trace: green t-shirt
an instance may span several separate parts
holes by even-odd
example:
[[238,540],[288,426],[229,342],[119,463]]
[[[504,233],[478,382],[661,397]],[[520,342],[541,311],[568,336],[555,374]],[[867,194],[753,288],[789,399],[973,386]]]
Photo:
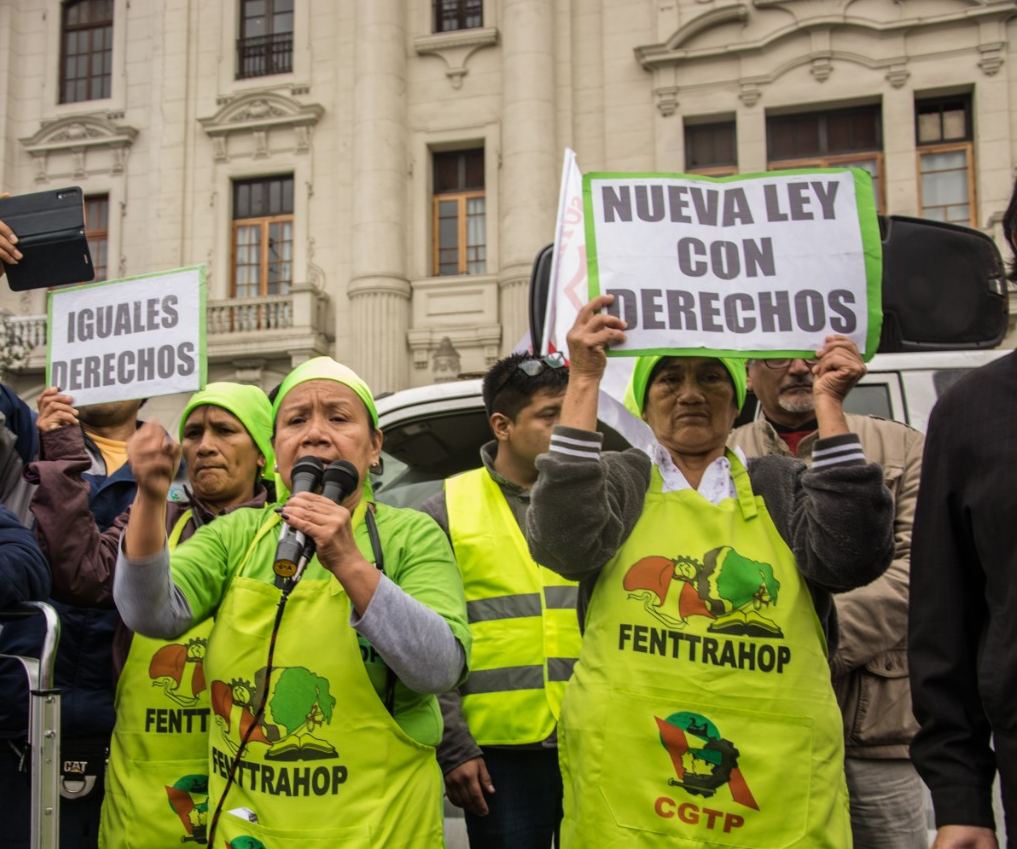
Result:
[[[451,547],[444,533],[431,518],[417,511],[376,504],[375,516],[383,554],[385,574],[409,595],[443,617],[465,650],[469,659],[471,643],[462,584]],[[273,504],[261,509],[241,508],[204,526],[171,554],[171,568],[174,584],[182,591],[197,622],[214,615],[261,527],[275,517]],[[394,718],[410,737],[427,745],[436,745],[442,736],[442,719],[435,697],[417,693],[396,682]],[[273,563],[281,525],[276,521],[273,528],[259,539],[243,572],[247,577],[274,584]],[[360,636],[361,654],[374,687],[384,699],[388,670],[368,642]],[[314,559],[307,566],[301,582],[322,581],[323,587],[337,579]],[[371,562],[375,560],[366,524],[362,521],[353,534],[361,553]],[[281,628],[302,627],[300,622],[287,622],[284,614]]]

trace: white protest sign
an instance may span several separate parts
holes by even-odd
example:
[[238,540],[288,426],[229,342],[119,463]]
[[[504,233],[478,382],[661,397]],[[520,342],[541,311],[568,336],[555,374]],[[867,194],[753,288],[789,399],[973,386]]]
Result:
[[55,290],[49,293],[49,342],[46,382],[72,396],[76,405],[93,404],[196,391],[206,383],[205,320],[206,285],[203,266]]
[[778,172],[722,178],[658,174],[587,174],[583,181],[590,297],[611,293],[616,299],[610,310],[627,321],[627,342],[608,353],[627,356],[708,350],[714,356],[812,356],[831,333],[851,337],[867,360],[876,352],[881,322],[881,245],[870,175],[862,169],[845,168]]

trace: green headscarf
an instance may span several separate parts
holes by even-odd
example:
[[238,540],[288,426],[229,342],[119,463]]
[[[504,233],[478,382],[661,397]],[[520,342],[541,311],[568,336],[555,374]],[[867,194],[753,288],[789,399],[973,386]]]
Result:
[[183,441],[185,424],[191,412],[199,406],[210,405],[221,407],[238,419],[244,426],[265,460],[262,477],[271,481],[274,477],[274,454],[272,446],[272,409],[266,393],[257,386],[226,382],[213,382],[191,396],[184,410],[180,421],[179,438]]
[[272,418],[274,422],[283,399],[287,393],[299,384],[312,380],[326,379],[338,382],[353,390],[364,403],[370,416],[373,428],[378,429],[378,416],[373,397],[370,390],[364,381],[348,367],[337,362],[329,357],[322,356],[305,361],[293,369],[286,377],[281,384],[272,407]]
[[[378,429],[378,414],[371,391],[365,382],[351,369],[329,357],[322,356],[305,361],[293,369],[281,383],[272,407],[272,420],[274,425],[281,404],[286,394],[299,384],[313,380],[331,380],[343,384],[355,392],[365,405],[374,429]],[[284,500],[290,492],[283,482],[280,474],[275,474],[277,499]],[[370,480],[366,478],[363,482],[363,496],[369,500],[372,496]]]
[[[633,373],[625,392],[624,405],[633,415],[642,418],[647,387],[651,374],[658,363],[667,357],[662,355],[637,358]],[[740,410],[745,402],[747,378],[744,360],[717,357],[730,374],[734,385],[736,406]]]

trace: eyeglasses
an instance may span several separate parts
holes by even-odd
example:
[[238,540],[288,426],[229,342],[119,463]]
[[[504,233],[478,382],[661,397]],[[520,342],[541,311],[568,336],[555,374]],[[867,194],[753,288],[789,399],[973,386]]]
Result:
[[547,369],[559,369],[566,366],[566,361],[563,353],[559,352],[554,352],[537,358],[525,359],[520,361],[516,366],[529,377],[534,377],[540,374]]
[[[529,377],[535,377],[548,369],[556,370],[568,366],[563,352],[554,352],[543,356],[521,359],[517,364],[517,368]],[[496,386],[491,389],[489,396],[492,402],[505,387],[512,375],[513,371],[506,371]]]
[[[779,358],[775,359],[762,359],[761,362],[767,367],[774,370],[786,370],[795,360],[792,358]],[[806,364],[811,371],[813,364],[811,361],[805,360]]]

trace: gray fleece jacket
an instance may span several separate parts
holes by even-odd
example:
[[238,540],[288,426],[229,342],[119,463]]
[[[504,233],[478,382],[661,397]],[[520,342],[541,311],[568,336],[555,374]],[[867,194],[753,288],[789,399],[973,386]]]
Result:
[[[809,589],[832,656],[837,647],[836,613],[831,595],[865,585],[880,576],[890,564],[894,553],[893,504],[879,465],[865,462],[857,436],[846,434],[817,441],[813,455],[824,458],[809,470],[801,461],[773,455],[748,460],[747,470],[755,494],[762,497],[776,528],[792,552]],[[602,434],[559,425],[554,428],[550,452],[537,458],[539,477],[531,493],[531,508],[527,517],[527,539],[535,561],[570,579],[581,581],[578,606],[581,623],[585,621],[587,607],[600,572],[629,536],[641,515],[650,480],[651,459],[639,449],[600,453]]]

